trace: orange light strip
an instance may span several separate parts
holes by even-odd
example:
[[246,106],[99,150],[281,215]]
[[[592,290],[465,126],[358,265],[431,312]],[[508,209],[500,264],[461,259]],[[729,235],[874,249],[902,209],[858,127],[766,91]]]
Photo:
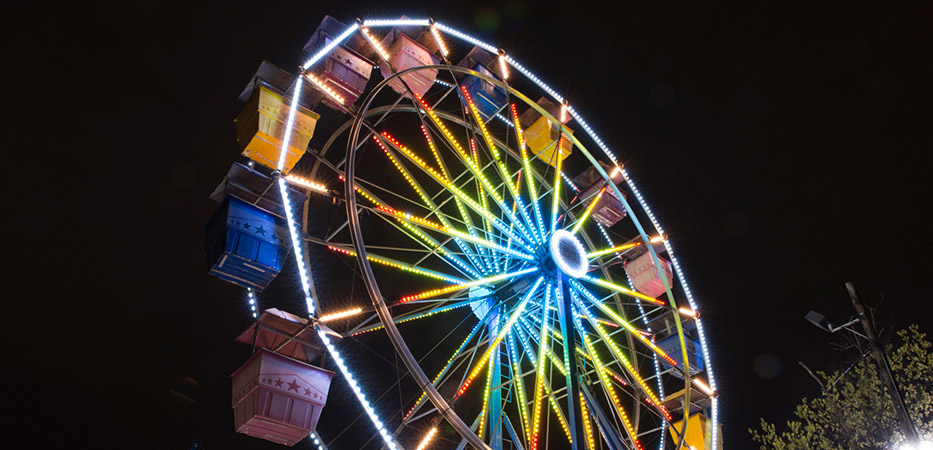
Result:
[[436,27],[432,24],[430,28],[431,33],[443,56],[448,57],[449,51]]
[[320,317],[317,321],[322,323],[354,316],[360,314],[364,310],[360,307],[350,309],[325,315]]
[[405,303],[413,301],[437,296],[478,285],[492,283],[505,279],[519,276],[537,271],[537,267],[531,268],[509,273],[504,273],[476,280],[447,287],[428,291],[404,297],[400,299],[400,303]]
[[360,29],[362,33],[367,40],[382,58],[385,62],[389,63],[390,56],[383,47],[369,31],[368,27],[361,27]]
[[[388,266],[436,279],[453,283],[460,283],[464,281],[459,278],[417,267],[389,258],[367,254],[367,260]],[[351,256],[356,257],[357,253],[351,250],[338,247],[332,245],[328,245],[328,249]]]
[[293,174],[289,174],[285,176],[286,181],[290,183],[316,191],[320,193],[328,193],[327,186]]
[[325,82],[318,78],[312,73],[307,73],[306,76],[313,84],[330,97],[337,102],[342,105],[345,103],[344,97],[338,94],[331,88],[325,84]]
[[437,427],[432,427],[425,436],[419,444],[416,450],[425,450],[437,432]]

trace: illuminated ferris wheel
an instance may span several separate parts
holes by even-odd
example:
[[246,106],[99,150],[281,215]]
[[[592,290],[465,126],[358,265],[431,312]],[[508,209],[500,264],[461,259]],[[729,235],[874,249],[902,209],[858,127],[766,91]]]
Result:
[[[504,51],[431,20],[362,20],[347,26],[327,16],[304,49],[308,57],[297,78],[264,62],[243,98],[249,102],[237,122],[242,151],[251,163],[231,170],[225,185],[228,229],[252,206],[269,215],[270,227],[278,230],[259,281],[215,265],[212,274],[250,288],[250,301],[279,272],[287,250],[295,255],[309,318],[278,314],[294,323],[279,344],[265,346],[278,353],[307,329],[317,331],[308,346],[330,354],[388,448],[594,449],[721,448],[715,385],[698,310],[669,242],[623,166],[569,103]],[[376,375],[363,363],[350,364],[341,357],[341,346],[350,341],[394,350],[409,374],[402,381],[410,398],[393,414],[379,413],[356,380]],[[372,304],[342,312],[316,295],[313,255],[324,250],[356,266]],[[303,197],[327,196],[344,211],[341,219],[315,227],[315,202]],[[266,188],[243,181],[263,166],[268,167]],[[323,449],[327,429],[311,435],[312,442]],[[261,319],[247,339],[261,339]],[[261,205],[271,191],[279,205]],[[227,254],[237,254],[227,234]],[[324,186],[320,180],[339,180],[340,185]],[[237,224],[240,237],[251,232]],[[241,392],[256,388],[244,381]]]

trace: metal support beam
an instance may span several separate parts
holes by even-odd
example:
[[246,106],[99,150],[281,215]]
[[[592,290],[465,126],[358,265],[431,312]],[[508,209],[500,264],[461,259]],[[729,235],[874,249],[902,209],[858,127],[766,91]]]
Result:
[[[600,408],[594,406],[590,410],[596,419],[596,423],[601,435],[611,450],[626,450],[626,448],[615,431],[614,425]],[[581,386],[581,391],[588,405],[598,405],[595,399],[586,386]]]
[[570,389],[567,398],[567,414],[568,424],[571,436],[571,449],[576,450],[583,448],[580,440],[584,435],[582,422],[579,417],[581,409],[579,407],[580,390],[575,351],[574,325],[573,321],[570,296],[564,292],[563,279],[564,274],[557,269],[556,292],[559,318],[562,335],[566,385]]

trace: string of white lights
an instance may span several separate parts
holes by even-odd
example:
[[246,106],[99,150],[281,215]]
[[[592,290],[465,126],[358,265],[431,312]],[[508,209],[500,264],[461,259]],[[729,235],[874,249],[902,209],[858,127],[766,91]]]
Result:
[[340,35],[330,43],[328,44],[314,55],[302,65],[302,69],[306,70],[314,64],[324,56],[331,52],[335,48],[339,45],[355,31],[356,31],[359,26],[356,22],[350,26]]
[[[284,178],[279,178],[279,185],[286,211],[286,217],[299,269],[299,274],[306,299],[309,315],[313,316],[315,311],[315,302],[310,293],[310,278],[301,250],[301,246],[295,220],[288,197],[287,187]],[[390,449],[399,448],[359,388],[351,373],[333,345],[324,333],[317,331],[367,413]],[[302,69],[306,70],[339,45],[359,28],[359,23],[354,23],[341,34],[302,65]],[[299,78],[292,101],[281,150],[279,170],[284,166],[284,159],[288,146],[288,142],[294,123],[301,83]],[[505,61],[561,103],[565,102],[564,98],[510,56],[504,55]],[[363,21],[365,27],[403,26],[430,26],[429,20],[419,19],[379,19]],[[471,36],[439,23],[434,23],[436,29],[493,53],[499,53],[497,48]],[[567,108],[570,114],[613,162],[619,164],[615,156],[579,114],[572,108]],[[668,241],[664,242],[683,289],[692,308],[697,311],[696,306],[679,264]],[[696,319],[698,332],[703,345],[709,385],[715,392],[716,383],[710,362],[710,354],[701,321]],[[629,176],[623,170],[623,174],[641,206],[660,235],[663,235],[663,231]],[[718,424],[718,412],[717,397],[712,399],[712,422]],[[717,438],[717,427],[714,425],[711,438],[715,443]],[[319,442],[315,436],[315,444]]]
[[254,295],[252,288],[248,288],[248,303],[251,309],[252,315],[255,319],[257,316],[257,305],[256,298]]
[[[282,199],[282,203],[286,212],[286,218],[302,286],[305,297],[309,317],[315,317],[316,305],[311,293],[311,280],[307,265],[304,259],[300,237],[289,197],[287,185],[285,178],[281,176],[278,180]],[[319,328],[315,327],[322,341],[369,417],[388,447],[392,450],[399,448],[392,435],[388,432],[383,423],[378,417],[338,352],[324,332]],[[280,150],[281,154],[278,167],[280,171],[284,167],[285,155],[293,128],[301,89],[303,82],[300,76],[296,82]]]
[[431,22],[427,19],[414,19],[406,18],[404,19],[368,19],[363,21],[363,25],[367,27],[383,27],[406,26],[429,26]]

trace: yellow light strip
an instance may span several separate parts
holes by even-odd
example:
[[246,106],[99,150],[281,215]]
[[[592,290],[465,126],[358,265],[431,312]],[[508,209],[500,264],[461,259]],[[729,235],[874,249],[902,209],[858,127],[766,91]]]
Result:
[[[408,156],[436,181],[443,186],[449,191],[483,217],[493,223],[499,223],[498,219],[490,213],[487,209],[483,208],[472,199],[448,181],[443,176],[433,169],[423,164],[422,160],[396,141],[387,133],[383,133],[381,137],[392,143],[398,150],[404,153]],[[389,152],[380,139],[380,137],[374,136],[374,138],[379,145],[389,157],[393,163],[403,174],[412,186],[416,188],[424,201],[433,204],[421,190],[417,188],[413,180],[407,172]],[[505,227],[504,224],[500,224],[499,229],[517,241],[524,244],[526,242],[520,238]],[[478,174],[479,178],[491,186],[482,174]],[[472,161],[467,157],[468,164],[472,166]],[[499,196],[500,205],[504,204]],[[510,214],[510,211],[505,211]]]
[[519,356],[514,342],[515,338],[510,332],[508,338],[510,350],[514,357],[510,358],[512,365],[513,374],[512,378],[516,385],[515,388],[518,394],[519,406],[519,414],[520,424],[525,436],[529,435],[530,431],[528,427],[529,423],[528,410],[527,406]]
[[[472,274],[476,273],[464,265],[467,263],[461,261],[452,255],[442,246],[438,242],[424,234],[409,223],[400,218],[396,218],[399,224],[417,236],[434,249],[435,249],[442,255],[451,260]],[[366,191],[358,186],[354,186],[357,193],[358,193],[372,203],[378,209],[386,208]],[[343,180],[342,176],[338,177]]]
[[315,75],[311,73],[307,73],[306,76],[310,81],[322,91],[329,96],[334,100],[342,105],[346,102],[345,101],[344,97],[336,93],[333,89],[326,85],[324,81],[319,79]]
[[437,296],[478,285],[492,283],[505,279],[519,276],[533,272],[539,269],[536,267],[531,268],[509,273],[504,273],[472,281],[451,286],[439,289],[432,290],[404,297],[399,302],[404,303]]
[[534,178],[527,152],[523,133],[516,106],[513,102],[510,106],[512,114],[512,118],[517,141],[519,145],[520,152],[524,169],[527,174],[527,184],[530,197],[533,205],[535,216],[539,230],[543,234],[545,230],[540,210],[537,193],[535,185]]
[[[485,126],[484,122],[477,108],[472,100],[466,87],[462,87],[463,94],[467,101],[469,107],[493,156],[496,161],[504,181],[515,202],[520,204],[521,200],[517,189],[515,185],[512,181],[506,166],[498,151],[497,147]],[[511,212],[506,211],[510,218],[523,234],[528,234],[524,227]],[[529,225],[533,226],[523,207],[520,211],[522,216]],[[537,240],[539,235],[534,231],[531,235]],[[504,203],[500,197],[499,201],[500,205]]]
[[484,239],[470,235],[470,234],[444,226],[428,220],[408,213],[404,213],[381,205],[377,210],[390,214],[399,219],[409,221],[422,226],[433,229],[440,232],[492,249],[511,254],[518,257],[529,260],[533,258],[532,256],[500,245]]
[[599,201],[606,190],[606,187],[603,187],[591,202],[590,204],[584,212],[583,216],[579,219],[572,230],[574,234],[581,228],[583,224],[587,219],[596,205]]
[[584,424],[584,429],[589,450],[596,450],[596,449],[590,417],[582,391],[580,394],[581,418]]
[[324,193],[328,193],[327,187],[324,185],[293,174],[289,174],[285,176],[286,181],[293,184],[310,189],[317,192]]
[[617,361],[621,362],[623,366],[636,381],[649,398],[652,403],[657,407],[668,420],[672,420],[669,412],[664,408],[659,399],[652,391],[645,382],[634,367],[601,325],[595,321],[591,323],[601,338],[607,345]]
[[329,314],[322,316],[317,321],[322,323],[353,316],[360,314],[364,310],[360,307],[356,307],[358,308],[354,308],[338,312]]
[[540,433],[541,415],[541,400],[543,396],[544,372],[543,368],[546,360],[546,354],[545,350],[548,346],[549,328],[548,324],[550,311],[549,307],[551,287],[549,283],[546,288],[541,323],[541,332],[539,340],[539,348],[538,361],[536,367],[536,376],[532,428],[531,436],[529,436],[530,446],[530,450],[537,450],[538,438]]
[[592,252],[587,254],[586,257],[589,259],[611,253],[615,253],[639,246],[641,245],[641,242],[633,242],[630,243],[607,249]]
[[548,383],[545,383],[545,387],[547,390],[547,392],[549,403],[554,411],[563,430],[568,439],[568,442],[572,444],[572,439],[567,421],[563,415],[551,388]]
[[665,305],[665,302],[649,296],[625,288],[616,284],[592,277],[586,276],[580,278],[609,289],[617,291],[626,295],[650,302],[659,305]]
[[601,361],[592,349],[592,345],[586,333],[580,333],[583,339],[585,351],[589,354],[595,365],[599,370],[596,371],[604,386],[610,395],[610,397],[620,416],[623,420],[623,424],[630,437],[635,444],[638,450],[643,450],[637,438],[637,434],[632,425],[627,415],[622,407],[618,397],[608,377],[608,374]]
[[[461,282],[464,280],[439,273],[418,268],[399,261],[388,258],[367,254],[367,260],[379,263],[384,265],[436,279],[453,283]],[[351,256],[356,257],[357,253],[350,250],[334,246],[328,245],[329,249]]]
[[[496,363],[496,359],[490,358],[488,362],[487,377],[487,382],[483,397],[483,405],[481,411],[481,416],[486,416],[485,415],[488,407],[488,402],[491,392],[491,384],[494,365]],[[481,439],[483,436],[484,426],[486,422],[485,417],[483,417],[480,421],[478,428],[477,434]]]
[[557,161],[555,173],[555,179],[552,190],[552,196],[551,225],[551,233],[556,229],[557,214],[559,203],[559,198],[561,177],[560,176],[562,168],[562,160],[560,157],[560,146],[563,139],[563,134],[561,133],[558,139],[558,152],[556,153]]
[[[450,181],[450,175],[427,129],[423,124],[421,128],[431,151],[437,161],[445,180]],[[471,216],[466,211],[460,199],[455,197],[454,200],[457,207],[471,235],[475,235],[474,227]]]

